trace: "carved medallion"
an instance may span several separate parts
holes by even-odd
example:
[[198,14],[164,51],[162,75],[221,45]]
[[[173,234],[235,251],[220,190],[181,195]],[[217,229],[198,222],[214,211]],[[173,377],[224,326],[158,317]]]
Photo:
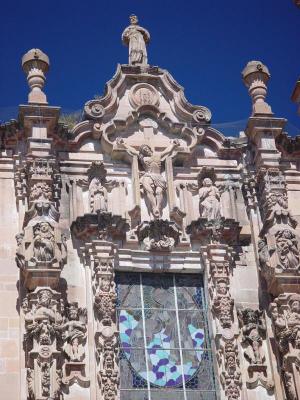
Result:
[[148,105],[157,106],[159,103],[159,98],[158,93],[154,87],[148,84],[144,83],[140,83],[135,85],[131,88],[129,96],[129,100],[131,104],[134,108],[144,105]]

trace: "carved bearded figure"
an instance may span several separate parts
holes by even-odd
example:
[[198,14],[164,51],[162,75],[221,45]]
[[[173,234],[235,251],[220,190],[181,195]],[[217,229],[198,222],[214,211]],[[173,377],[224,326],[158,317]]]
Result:
[[164,195],[166,188],[166,182],[162,175],[162,163],[165,159],[174,149],[180,145],[179,141],[175,139],[163,152],[154,152],[148,144],[144,144],[140,147],[138,152],[131,146],[126,143],[122,138],[118,138],[117,143],[125,148],[129,153],[129,154],[138,156],[139,161],[143,168],[144,172],[140,180],[146,200],[147,207],[150,215],[157,219],[161,218]]
[[203,181],[203,186],[199,190],[199,206],[200,216],[209,220],[219,219],[221,215],[220,210],[220,194],[218,189],[212,182],[211,178],[204,178]]
[[34,258],[38,261],[50,261],[54,258],[55,242],[53,231],[53,229],[48,222],[41,222],[35,226],[34,231]]

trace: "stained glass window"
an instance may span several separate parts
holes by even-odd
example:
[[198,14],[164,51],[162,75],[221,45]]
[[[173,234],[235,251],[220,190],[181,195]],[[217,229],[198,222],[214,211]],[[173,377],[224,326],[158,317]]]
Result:
[[118,297],[118,314],[120,338],[120,384],[121,400],[200,400],[215,400],[216,396],[211,352],[209,340],[206,313],[206,306],[201,275],[134,273],[118,273],[116,277]]

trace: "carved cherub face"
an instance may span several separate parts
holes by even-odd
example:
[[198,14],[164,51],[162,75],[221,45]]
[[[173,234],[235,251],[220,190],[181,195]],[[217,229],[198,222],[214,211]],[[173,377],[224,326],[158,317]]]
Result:
[[46,222],[41,222],[40,225],[40,231],[44,233],[48,231],[49,229],[49,224]]
[[212,186],[212,180],[209,178],[205,178],[203,181],[203,186],[209,187]]
[[218,282],[217,289],[217,293],[223,295],[225,295],[227,292],[227,286],[225,282],[220,282],[219,284]]
[[291,305],[291,311],[293,312],[300,313],[300,301],[296,300],[292,302]]
[[71,303],[69,306],[69,310],[68,311],[70,320],[77,320],[78,318],[78,308],[76,304],[75,303]]

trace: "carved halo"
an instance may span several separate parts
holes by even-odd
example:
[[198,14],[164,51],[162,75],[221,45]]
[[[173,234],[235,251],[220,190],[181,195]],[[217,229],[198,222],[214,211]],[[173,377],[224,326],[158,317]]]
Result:
[[131,105],[135,108],[139,107],[143,105],[147,105],[158,106],[159,102],[159,97],[158,93],[155,88],[151,85],[146,83],[138,83],[133,86],[130,91],[129,98]]
[[95,99],[96,100],[91,100],[86,103],[84,107],[84,111],[87,118],[95,120],[102,119],[105,113],[105,109],[104,108],[101,104],[99,100]]

